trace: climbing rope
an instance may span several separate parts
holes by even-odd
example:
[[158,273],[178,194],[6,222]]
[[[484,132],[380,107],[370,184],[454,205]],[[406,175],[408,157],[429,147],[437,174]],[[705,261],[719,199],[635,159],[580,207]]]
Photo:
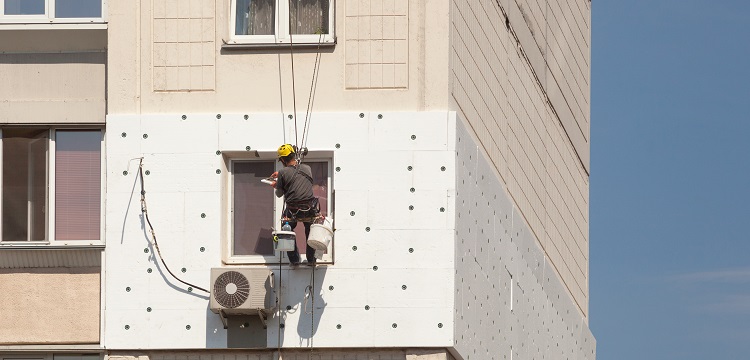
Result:
[[279,252],[279,264],[278,262],[279,270],[279,288],[277,294],[278,294],[277,298],[278,318],[277,344],[278,348],[279,357],[281,357],[281,333],[282,329],[281,325],[282,313],[282,278],[282,274],[281,270],[282,264],[283,252]]
[[[296,96],[295,80],[294,61],[293,38],[292,28],[291,21],[292,23],[291,14],[293,14],[289,11],[288,23],[289,33],[289,42],[291,69],[292,84],[294,120],[295,128],[295,145],[299,149],[298,136],[297,119]],[[291,11],[291,6],[293,0],[289,0],[289,7]],[[295,22],[295,31],[297,27]]]
[[[294,62],[294,46],[292,26],[292,0],[289,0],[289,20],[288,18],[290,59],[292,82],[293,104],[294,118],[295,144],[298,155],[296,168],[292,178],[296,176],[304,160],[308,137],[311,126],[312,112],[317,89],[322,55],[320,49],[323,35],[322,30],[320,31],[307,105],[301,143],[299,141],[296,101],[296,88]],[[315,268],[313,265],[310,284],[305,289],[303,310],[311,316],[310,351],[307,358],[309,359],[314,349],[314,311]],[[281,306],[280,304],[279,316],[278,351],[281,357]],[[282,210],[281,221],[285,220],[286,206],[286,202]],[[279,271],[281,271],[283,253],[279,253]],[[310,301],[311,307],[310,312],[308,313],[307,308],[308,300]],[[280,274],[279,289],[279,294],[281,291],[281,272]],[[286,129],[284,126],[284,141],[286,144]],[[299,7],[297,7],[297,18],[299,18]],[[295,32],[299,26],[295,21]],[[283,115],[283,97],[282,99],[282,117]],[[281,295],[279,295],[279,301],[281,301]],[[316,222],[320,216],[315,218]],[[296,219],[301,221],[306,219]]]
[[314,318],[315,307],[314,300],[315,296],[314,292],[315,284],[315,269],[313,266],[312,270],[311,301],[312,306],[311,313],[311,322],[310,345],[310,354],[312,354],[314,347],[314,326],[315,316]]
[[309,126],[312,116],[312,111],[314,103],[316,93],[317,89],[317,84],[319,77],[320,66],[320,62],[321,56],[320,47],[322,40],[322,30],[319,35],[316,57],[313,70],[313,74],[311,82],[310,92],[309,94],[302,137],[302,147],[305,148],[307,147],[307,142],[309,130]]
[[[315,309],[314,300],[315,296],[314,292],[315,286],[315,269],[313,266],[311,277],[311,281],[309,285],[305,288],[304,292],[303,309],[304,313],[311,316],[311,324],[310,343],[311,355],[314,348],[314,322],[315,320],[314,315]],[[311,305],[308,312],[308,301]],[[308,353],[308,360],[310,356]]]

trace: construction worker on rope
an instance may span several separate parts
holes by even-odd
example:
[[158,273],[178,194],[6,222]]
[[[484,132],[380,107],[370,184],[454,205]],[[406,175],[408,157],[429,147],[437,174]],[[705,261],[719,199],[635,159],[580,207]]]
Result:
[[[270,185],[275,188],[276,197],[284,197],[285,207],[282,216],[282,225],[288,223],[293,231],[299,221],[303,222],[305,230],[305,241],[309,239],[311,225],[320,218],[320,208],[318,200],[313,194],[313,178],[310,166],[300,163],[297,157],[297,152],[295,147],[289,144],[279,146],[277,153],[278,159],[285,167],[271,175],[273,180]],[[294,250],[286,252],[290,262],[294,267],[300,263],[300,254],[295,240]],[[316,262],[315,249],[308,244],[306,250],[307,265],[314,266]]]

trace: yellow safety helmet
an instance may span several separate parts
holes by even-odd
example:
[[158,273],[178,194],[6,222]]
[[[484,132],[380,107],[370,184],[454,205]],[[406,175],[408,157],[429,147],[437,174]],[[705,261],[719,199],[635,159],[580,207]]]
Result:
[[279,158],[288,156],[291,154],[295,153],[295,151],[294,147],[290,144],[284,144],[279,147],[277,151],[277,154]]

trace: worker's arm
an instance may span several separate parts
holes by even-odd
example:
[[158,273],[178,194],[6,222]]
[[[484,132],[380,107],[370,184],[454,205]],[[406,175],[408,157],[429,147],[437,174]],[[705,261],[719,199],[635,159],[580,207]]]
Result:
[[284,196],[284,179],[282,175],[277,173],[273,173],[277,175],[277,179],[275,183],[275,196],[280,197]]

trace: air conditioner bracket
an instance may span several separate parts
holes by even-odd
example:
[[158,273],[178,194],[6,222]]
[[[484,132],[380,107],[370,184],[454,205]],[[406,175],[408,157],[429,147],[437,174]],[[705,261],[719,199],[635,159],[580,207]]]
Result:
[[263,324],[263,328],[266,329],[267,327],[267,323],[264,312],[262,309],[258,309],[258,315],[262,324]]
[[223,325],[224,329],[227,329],[228,327],[228,320],[225,313],[224,314],[224,310],[220,309],[218,312],[219,315]]

